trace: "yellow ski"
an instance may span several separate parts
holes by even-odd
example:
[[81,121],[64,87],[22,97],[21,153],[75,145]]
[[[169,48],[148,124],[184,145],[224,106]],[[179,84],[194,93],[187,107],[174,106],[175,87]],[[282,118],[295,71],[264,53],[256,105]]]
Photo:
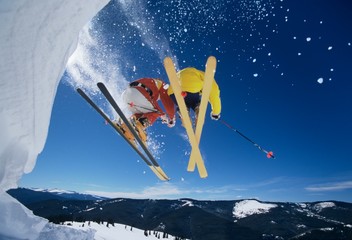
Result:
[[[210,56],[207,61],[202,92],[202,96],[201,101],[199,107],[199,111],[197,119],[196,126],[195,136],[198,141],[198,145],[200,143],[201,135],[205,120],[205,116],[208,104],[210,94],[212,87],[213,82],[214,80],[214,76],[216,68],[216,58],[212,56]],[[196,157],[195,153],[192,149],[187,170],[189,171],[193,171],[195,170],[196,162]]]
[[183,120],[183,124],[186,130],[192,149],[193,154],[198,168],[199,174],[201,178],[206,178],[208,175],[200,152],[198,142],[200,141],[196,137],[194,133],[191,120],[187,110],[187,108],[183,98],[181,94],[182,92],[181,88],[172,59],[169,57],[164,58],[164,66],[167,74],[177,102]]

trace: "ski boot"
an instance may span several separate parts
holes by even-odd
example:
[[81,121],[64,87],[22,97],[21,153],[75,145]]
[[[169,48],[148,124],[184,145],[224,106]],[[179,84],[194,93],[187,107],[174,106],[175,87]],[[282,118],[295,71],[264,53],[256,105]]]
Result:
[[136,143],[136,141],[134,136],[130,130],[128,128],[124,122],[120,119],[116,122],[114,122],[115,126],[120,129],[124,136],[135,146],[137,146]]
[[145,145],[146,145],[147,139],[147,135],[145,129],[150,125],[148,119],[146,118],[138,118],[138,119],[134,116],[132,116],[131,119],[132,126],[133,126],[137,133],[140,138]]

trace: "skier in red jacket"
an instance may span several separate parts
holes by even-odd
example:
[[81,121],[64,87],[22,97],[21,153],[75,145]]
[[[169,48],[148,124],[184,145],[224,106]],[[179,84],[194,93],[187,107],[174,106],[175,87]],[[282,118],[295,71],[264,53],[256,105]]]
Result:
[[[160,79],[154,78],[142,78],[130,83],[128,88],[123,92],[122,97],[123,100],[127,105],[132,114],[131,119],[131,123],[132,123],[143,142],[146,142],[147,138],[145,131],[146,128],[152,125],[160,117],[163,123],[172,128],[175,124],[175,109],[174,104],[167,92],[169,85],[165,83]],[[132,142],[135,140],[132,134],[125,125],[124,123],[119,123],[120,128],[122,129],[126,137]],[[165,113],[157,102],[160,100],[165,110]]]

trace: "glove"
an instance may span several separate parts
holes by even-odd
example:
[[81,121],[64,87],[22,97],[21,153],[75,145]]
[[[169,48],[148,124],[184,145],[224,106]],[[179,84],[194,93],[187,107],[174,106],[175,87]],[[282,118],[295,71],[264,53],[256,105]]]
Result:
[[165,113],[164,115],[160,116],[162,123],[163,124],[168,124],[169,121],[167,116],[166,115]]
[[220,119],[220,114],[215,114],[211,113],[211,118],[212,120],[216,120],[216,121]]
[[176,118],[174,116],[174,118],[169,120],[167,126],[170,128],[174,127],[176,122]]

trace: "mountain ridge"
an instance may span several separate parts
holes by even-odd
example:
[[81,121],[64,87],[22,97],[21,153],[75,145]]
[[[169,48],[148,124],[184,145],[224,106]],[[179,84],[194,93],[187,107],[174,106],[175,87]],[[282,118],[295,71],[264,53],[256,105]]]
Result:
[[10,190],[10,194],[16,193],[19,201],[25,205],[37,215],[44,217],[55,223],[61,223],[65,221],[76,221],[80,222],[87,221],[117,223],[124,224],[142,229],[162,230],[172,235],[192,239],[200,239],[204,240],[221,239],[316,239],[317,235],[321,239],[352,239],[352,203],[336,201],[323,201],[299,203],[259,201],[255,199],[210,201],[204,200],[196,200],[187,198],[174,200],[134,199],[123,198],[86,200],[72,199],[57,195],[50,199],[41,198],[34,202],[35,197],[31,197],[32,201],[22,202],[20,197],[21,193],[28,195],[32,194],[37,195],[35,191],[26,189]]

